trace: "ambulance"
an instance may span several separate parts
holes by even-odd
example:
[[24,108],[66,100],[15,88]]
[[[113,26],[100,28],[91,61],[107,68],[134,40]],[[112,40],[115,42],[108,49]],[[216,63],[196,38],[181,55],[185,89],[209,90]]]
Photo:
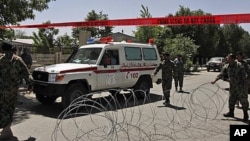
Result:
[[149,94],[154,82],[160,82],[161,78],[161,73],[157,73],[157,75],[153,77],[150,77],[156,67],[160,64],[160,56],[158,52],[157,47],[153,44],[153,40],[151,38],[148,44],[136,43],[121,41],[123,42],[113,42],[112,37],[105,37],[101,38],[92,38],[87,41],[87,45],[80,46],[68,59],[65,63],[56,64],[45,66],[35,68],[32,74],[34,81],[34,87],[33,91],[36,95],[36,99],[43,104],[51,104],[55,102],[57,98],[61,97],[61,102],[64,109],[69,106],[73,100],[80,96],[95,92],[108,91],[112,94],[114,94],[122,90],[132,90],[138,99],[145,97]]

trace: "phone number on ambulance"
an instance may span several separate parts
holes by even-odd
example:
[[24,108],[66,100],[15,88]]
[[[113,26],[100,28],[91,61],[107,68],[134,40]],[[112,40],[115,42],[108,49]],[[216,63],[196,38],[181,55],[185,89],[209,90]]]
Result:
[[132,72],[126,72],[125,77],[127,79],[137,79],[139,76],[139,72],[135,71],[137,72],[134,71]]

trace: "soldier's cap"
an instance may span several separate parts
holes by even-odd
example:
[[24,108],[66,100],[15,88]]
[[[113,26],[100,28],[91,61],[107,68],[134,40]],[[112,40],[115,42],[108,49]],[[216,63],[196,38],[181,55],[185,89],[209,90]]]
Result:
[[13,46],[9,43],[5,41],[3,41],[1,45],[2,50],[3,52],[12,51]]

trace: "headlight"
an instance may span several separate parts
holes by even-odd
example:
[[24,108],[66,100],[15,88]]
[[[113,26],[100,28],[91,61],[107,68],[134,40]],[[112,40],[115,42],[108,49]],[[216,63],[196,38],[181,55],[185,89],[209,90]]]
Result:
[[55,82],[56,81],[57,73],[50,73],[48,76],[48,81],[51,82]]
[[63,74],[54,73],[50,73],[48,76],[48,81],[50,82],[54,82],[63,80],[64,76]]

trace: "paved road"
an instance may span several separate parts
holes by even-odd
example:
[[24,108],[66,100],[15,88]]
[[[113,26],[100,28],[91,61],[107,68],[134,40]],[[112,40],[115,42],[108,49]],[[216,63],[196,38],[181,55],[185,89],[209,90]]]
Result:
[[[228,87],[228,83],[219,80],[214,86],[209,83],[219,73],[202,71],[202,72],[186,75],[184,81],[184,93],[175,92],[174,88],[171,92],[171,102],[172,106],[168,107],[163,107],[162,92],[161,85],[154,85],[150,96],[143,100],[137,100],[126,92],[121,92],[125,95],[120,95],[115,97],[107,96],[98,98],[99,94],[95,94],[95,101],[85,101],[79,105],[71,105],[76,107],[84,105],[85,108],[80,110],[77,114],[68,111],[62,112],[59,102],[49,106],[42,105],[36,101],[34,94],[28,94],[20,93],[20,100],[24,103],[18,106],[15,115],[15,120],[12,127],[14,134],[18,140],[41,141],[60,141],[93,140],[97,141],[102,140],[129,140],[136,141],[141,140],[148,141],[165,140],[192,141],[198,141],[202,140],[207,141],[211,140],[216,141],[229,141],[229,128],[231,124],[248,125],[241,121],[242,116],[242,109],[235,109],[235,118],[225,118],[221,115],[227,111],[228,91],[223,89]],[[102,96],[108,93],[101,93]]]

